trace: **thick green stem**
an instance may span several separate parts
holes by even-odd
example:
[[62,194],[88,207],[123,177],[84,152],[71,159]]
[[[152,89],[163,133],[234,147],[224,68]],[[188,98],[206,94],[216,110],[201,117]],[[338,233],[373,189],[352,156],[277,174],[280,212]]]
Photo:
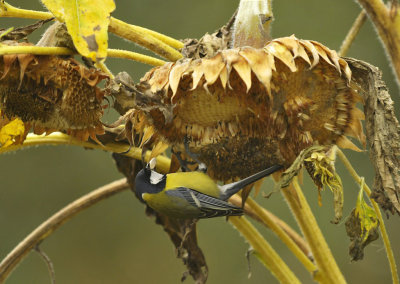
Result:
[[[388,236],[383,218],[378,204],[374,200],[369,198],[371,200],[370,201],[373,206],[380,224],[379,226],[386,251],[391,271],[393,284],[399,284],[399,280],[396,263],[390,241]],[[367,196],[370,197],[371,193],[371,190],[366,183],[362,183],[362,179],[357,173],[343,152],[338,148],[337,154],[347,169],[350,174],[353,178],[359,185],[363,185],[363,189]]]
[[336,263],[336,262],[327,244],[305,197],[299,185],[296,177],[295,177],[292,184],[288,188],[283,188],[282,191],[309,245],[314,257],[318,270],[315,276],[315,280],[321,283],[337,284],[346,283],[344,277]]
[[253,225],[244,217],[229,217],[230,223],[234,225],[242,235],[255,251],[263,264],[264,264],[278,280],[281,283],[295,284],[300,282],[297,278],[280,257],[270,245],[263,237]]

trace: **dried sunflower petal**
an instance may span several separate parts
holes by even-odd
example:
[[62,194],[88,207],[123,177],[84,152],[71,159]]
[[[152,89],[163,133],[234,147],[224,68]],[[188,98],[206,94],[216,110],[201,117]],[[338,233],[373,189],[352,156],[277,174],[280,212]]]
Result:
[[290,165],[302,150],[314,144],[325,145],[338,144],[345,147],[356,148],[344,135],[353,135],[363,143],[365,142],[360,121],[363,117],[357,109],[356,104],[360,101],[357,86],[351,79],[351,72],[345,60],[341,58],[333,51],[314,41],[300,40],[293,36],[271,40],[264,48],[259,49],[248,47],[222,50],[211,58],[191,60],[187,59],[152,69],[146,74],[137,87],[134,110],[126,114],[126,125],[131,132],[140,134],[146,126],[153,126],[155,131],[152,141],[161,140],[182,150],[184,138],[189,137],[191,151],[198,154],[199,158],[209,166],[210,174],[217,178],[224,180],[234,177],[244,177],[275,164]]
[[[37,134],[48,133],[55,131],[62,131],[82,140],[86,140],[90,137],[96,141],[96,135],[105,133],[100,119],[103,114],[102,102],[105,95],[96,85],[108,76],[94,69],[89,69],[73,59],[54,56],[37,56],[29,54],[14,54],[0,56],[0,107],[7,118],[19,117],[25,124],[33,127],[33,131]],[[14,45],[21,44],[13,41],[4,41],[3,44]]]

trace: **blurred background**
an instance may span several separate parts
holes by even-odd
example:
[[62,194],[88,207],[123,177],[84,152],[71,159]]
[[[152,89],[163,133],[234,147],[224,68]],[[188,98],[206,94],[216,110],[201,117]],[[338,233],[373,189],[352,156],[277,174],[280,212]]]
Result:
[[[180,259],[176,259],[174,247],[163,230],[144,214],[144,207],[129,190],[94,206],[70,220],[40,245],[54,263],[57,283],[179,283],[182,273],[186,270]],[[87,150],[72,146],[42,146],[0,156],[0,260],[29,233],[48,217],[67,204],[98,187],[122,177],[117,171],[110,154],[102,151]],[[117,9],[112,16],[128,22],[155,30],[178,39],[198,38],[207,32],[211,33],[227,22],[237,7],[239,0],[168,0],[116,0]],[[345,35],[360,11],[360,7],[354,1],[342,0],[305,0],[301,1],[275,0],[273,7],[275,20],[272,26],[272,37],[288,36],[294,34],[299,38],[316,40],[337,51]],[[208,283],[277,283],[275,279],[254,257],[250,257],[251,278],[245,255],[249,247],[235,229],[222,218],[199,221],[198,232],[199,243],[206,257],[209,269]],[[332,194],[328,191],[323,192],[323,207],[318,206],[316,189],[306,177],[303,188],[314,213],[340,267],[349,283],[392,283],[384,247],[381,238],[366,248],[364,260],[353,264],[348,255],[349,240],[346,236],[344,222],[334,225],[329,222],[333,219]],[[348,56],[364,60],[381,68],[396,107],[400,101],[398,88],[383,49],[371,24],[367,21],[349,52]],[[50,283],[46,265],[37,253],[31,252],[12,274],[7,283]],[[267,228],[257,227],[304,283],[313,283],[308,273],[279,240]],[[257,201],[297,229],[289,209],[278,192],[267,199],[257,195]],[[359,188],[338,161],[337,167],[343,181],[345,194],[344,220],[354,206]],[[108,59],[107,64],[113,72],[127,71],[137,81],[150,67],[139,63],[118,59]],[[374,172],[367,153],[347,152],[353,164],[371,186]],[[400,216],[391,216],[386,222],[396,259],[400,260]],[[10,4],[22,8],[44,10],[38,0],[10,0]],[[147,52],[133,44],[111,36],[110,47]],[[1,18],[0,28],[30,24],[35,20],[7,19]],[[104,118],[104,122],[113,122],[118,116],[111,111]],[[269,180],[263,185],[263,192],[271,192],[274,184]],[[31,35],[30,40],[36,43],[44,29]],[[189,276],[185,283],[194,283]]]

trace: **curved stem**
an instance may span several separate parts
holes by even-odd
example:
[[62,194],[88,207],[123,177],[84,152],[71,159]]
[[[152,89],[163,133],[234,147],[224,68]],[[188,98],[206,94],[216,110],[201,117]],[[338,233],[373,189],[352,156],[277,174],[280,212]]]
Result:
[[115,18],[111,17],[110,20],[109,31],[123,38],[134,42],[150,50],[171,61],[175,61],[183,57],[181,53],[167,44],[145,32],[146,31],[135,29],[133,26]]
[[[19,145],[14,145],[4,148],[0,148],[0,154],[4,153],[18,150],[27,147],[35,146],[40,145],[73,145],[87,148],[104,150],[105,151],[117,153],[122,153],[127,156],[141,161],[142,149],[130,146],[126,144],[113,142],[102,145],[94,143],[88,141],[84,142],[74,138],[68,135],[58,132],[54,132],[46,136],[42,135],[29,134],[23,144]],[[164,156],[160,155],[157,158],[157,167],[160,171],[165,172],[169,172],[170,163],[170,159]],[[150,157],[150,151],[147,151],[145,157],[146,161],[148,161]]]
[[305,197],[299,185],[296,176],[288,188],[283,188],[282,191],[310,247],[314,257],[318,270],[314,278],[317,282],[324,283],[339,284],[346,283],[343,275],[339,269],[327,244]]
[[[153,37],[176,49],[180,49],[184,47],[184,44],[180,41],[173,38],[160,33],[146,28],[134,25],[129,25],[130,29],[142,33],[148,34]],[[111,17],[110,27],[110,31],[113,30],[120,30],[119,23],[123,23],[125,25],[126,23],[120,20],[114,19],[116,18]],[[128,39],[129,41],[129,38],[125,38]]]
[[107,57],[123,58],[132,60],[150,65],[155,66],[160,66],[165,65],[166,61],[149,56],[134,52],[125,50],[115,49],[108,49],[107,52]]
[[367,195],[370,201],[373,206],[380,224],[379,228],[381,232],[382,237],[386,251],[389,263],[392,276],[392,280],[394,284],[399,284],[399,280],[396,263],[391,245],[386,229],[385,225],[379,206],[373,199],[369,198],[371,194],[371,190],[366,183],[362,183],[362,179],[357,173],[343,152],[338,148],[337,154],[350,174],[353,178],[359,185],[363,184],[363,190]]
[[0,17],[11,17],[24,18],[41,20],[45,20],[54,17],[50,12],[46,12],[31,10],[17,8],[5,2],[1,1],[0,2]]
[[316,267],[307,256],[299,247],[279,225],[275,222],[270,217],[261,206],[256,203],[253,199],[249,198],[246,201],[250,208],[254,210],[257,216],[261,219],[263,223],[265,223],[292,252],[304,266],[308,271],[312,273],[316,271]]
[[31,46],[14,46],[0,45],[0,55],[15,54],[24,54],[45,55],[71,55],[76,54],[73,50],[63,47],[53,47]]
[[87,208],[103,200],[129,188],[129,186],[125,178],[123,178],[101,187],[87,194],[71,203],[59,211],[44,222],[32,232],[22,241],[4,258],[0,264],[0,283],[3,283],[16,266],[35,246],[46,238],[56,230],[57,228],[77,214]]
[[[255,201],[253,201],[263,212],[264,215],[279,227],[283,230],[286,235],[298,246],[304,255],[309,256],[313,256],[308,245],[304,239],[294,230],[286,223],[282,220],[266,209],[257,204]],[[245,214],[251,218],[259,222],[268,228],[270,228],[267,221],[259,216],[251,206],[246,202],[243,209]],[[228,201],[230,202],[238,207],[242,207],[242,198],[238,194],[234,194]],[[248,201],[250,197],[246,200]]]
[[100,61],[94,64],[95,67],[99,69],[103,72],[108,75],[110,79],[114,79],[114,77],[113,73],[112,73],[104,62],[100,62]]
[[[47,55],[72,55],[76,54],[73,50],[63,47],[53,47],[31,46],[12,46],[0,45],[0,55],[13,54],[24,54]],[[156,58],[138,53],[125,50],[113,49],[107,49],[107,56],[109,57],[130,59],[136,61],[154,66],[159,66],[163,65],[167,62]]]
[[49,272],[50,280],[51,278],[51,283],[54,284],[56,283],[54,265],[50,258],[46,253],[42,251],[40,247],[40,243],[39,243],[35,245],[34,250],[41,256],[43,260],[46,264]]
[[254,226],[244,217],[237,217],[233,216],[229,218],[230,223],[235,226],[242,235],[250,245],[256,252],[261,261],[271,272],[278,280],[281,283],[295,284],[300,282],[290,269],[287,266],[280,257],[270,245],[262,236]]
[[342,44],[338,53],[339,56],[346,56],[347,53],[351,45],[358,34],[363,24],[365,23],[366,19],[366,14],[364,10],[363,9],[357,17],[353,24],[342,43]]

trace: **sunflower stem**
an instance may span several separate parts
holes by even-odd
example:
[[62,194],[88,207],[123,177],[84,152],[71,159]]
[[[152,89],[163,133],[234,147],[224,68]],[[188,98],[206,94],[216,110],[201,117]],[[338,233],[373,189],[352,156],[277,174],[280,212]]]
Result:
[[[110,31],[115,30],[125,29],[126,24],[127,25],[128,25],[130,30],[134,32],[138,32],[140,33],[147,34],[176,49],[180,49],[184,47],[184,44],[180,41],[173,38],[152,30],[142,27],[134,25],[128,24],[122,21],[115,18],[111,17],[110,28],[109,26]],[[130,40],[130,39],[129,35],[127,38],[123,37],[126,39]],[[124,26],[124,27],[121,27],[121,23]]]
[[241,234],[255,251],[263,264],[265,265],[278,280],[281,283],[295,284],[300,282],[294,274],[276,252],[251,223],[244,217],[237,217],[233,216],[229,217],[229,221]]
[[149,56],[134,52],[125,50],[115,49],[108,49],[107,52],[107,57],[123,58],[132,60],[146,64],[154,66],[160,66],[165,65],[166,61]]
[[309,272],[314,273],[316,272],[316,267],[311,261],[304,253],[299,247],[279,225],[275,222],[270,217],[259,204],[258,204],[251,198],[247,198],[246,203],[260,218],[278,237],[299,260]]
[[390,60],[392,66],[396,75],[397,83],[400,84],[400,28],[399,30],[400,22],[400,14],[398,1],[390,1],[391,5],[387,5],[383,0],[357,0],[364,9],[375,27]]
[[[54,47],[32,46],[9,46],[0,44],[0,55],[15,54],[24,54],[47,55],[72,55],[76,54],[73,50],[63,47]],[[147,64],[154,66],[160,66],[165,64],[166,62],[162,60],[149,56],[125,50],[111,49],[107,49],[107,56],[117,58],[124,58]]]
[[1,45],[0,43],[0,55],[17,54],[24,54],[45,55],[73,55],[74,51],[70,49],[63,47],[53,47],[31,46],[15,46]]
[[[312,255],[308,245],[302,236],[301,236],[286,223],[282,220],[266,209],[262,207],[256,203],[267,217],[269,219],[282,229],[284,233],[288,235],[302,251],[304,255],[312,257]],[[247,202],[250,198],[249,196],[243,208],[245,214],[249,217],[259,222],[268,228],[269,228],[268,224],[261,218]],[[237,207],[241,207],[243,203],[242,204],[242,199],[239,194],[234,194],[229,200],[229,202],[237,206]]]
[[[81,141],[70,136],[59,132],[55,132],[46,136],[42,135],[28,134],[26,140],[20,145],[14,145],[7,147],[0,148],[0,154],[14,151],[29,147],[43,145],[73,145],[93,149],[98,149],[110,152],[119,153],[123,153],[123,155],[139,160],[141,160],[142,156],[142,149],[134,147],[130,147],[129,145],[122,143],[110,142],[112,143],[105,143],[102,145],[95,143],[87,141]],[[170,165],[170,159],[164,156],[160,155],[157,158],[157,168],[162,172],[168,172]],[[151,151],[147,151],[145,156],[145,160],[148,161],[150,157]]]
[[364,10],[363,9],[357,17],[353,24],[342,43],[342,44],[338,53],[338,55],[342,57],[346,55],[351,45],[355,39],[359,32],[363,24],[365,23],[366,19],[366,14]]
[[138,44],[171,61],[176,61],[183,57],[181,53],[167,44],[160,40],[154,37],[150,34],[144,30],[137,29],[136,30],[134,26],[112,17],[110,19],[109,31],[123,38],[134,42]]
[[51,13],[47,12],[37,11],[33,10],[29,10],[17,8],[3,1],[0,1],[0,17],[6,17],[25,18],[32,19],[45,20],[54,17]]
[[273,19],[272,8],[272,0],[241,0],[239,6],[237,14],[234,23],[233,28],[231,45],[233,48],[245,46],[250,46],[256,48],[261,48],[271,39],[270,32],[270,25]]
[[99,62],[101,61],[94,63],[94,66],[102,71],[108,75],[110,79],[114,79],[114,77],[113,73],[112,73],[104,62]]
[[303,193],[298,182],[297,177],[295,177],[292,182],[287,188],[283,188],[282,191],[308,243],[313,254],[316,264],[318,270],[314,277],[315,280],[321,283],[328,283],[337,284],[346,283],[343,275],[338,267],[318,225],[315,218]]
[[372,204],[375,211],[378,219],[380,223],[379,228],[380,229],[390,267],[392,278],[393,284],[399,284],[399,280],[398,273],[393,251],[391,245],[382,215],[378,204],[374,200],[370,198],[372,192],[370,188],[369,188],[367,184],[362,182],[363,180],[357,173],[343,152],[338,148],[337,154],[344,165],[350,174],[353,178],[360,186],[363,185],[363,190],[367,195],[371,204]]

